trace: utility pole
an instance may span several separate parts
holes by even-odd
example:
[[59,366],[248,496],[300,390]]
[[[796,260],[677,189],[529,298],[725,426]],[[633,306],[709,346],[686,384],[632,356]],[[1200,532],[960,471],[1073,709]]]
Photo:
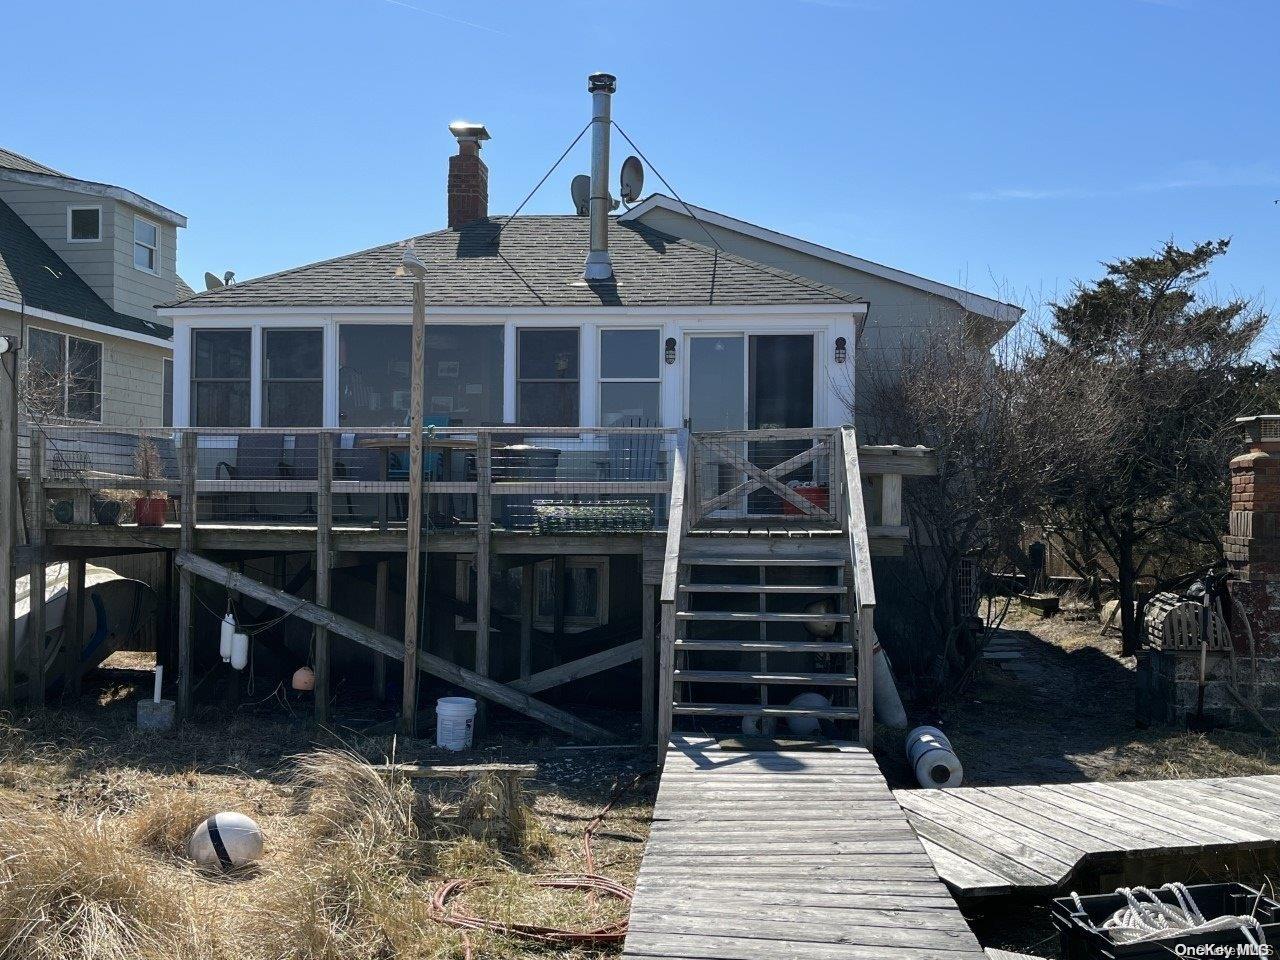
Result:
[[406,245],[399,274],[413,277],[413,293],[409,459],[409,489],[407,505],[407,528],[402,711],[400,721],[401,734],[416,737],[419,627],[422,612],[419,608],[422,557],[421,550],[423,461],[423,404],[425,365],[425,291],[426,267],[417,257],[411,245]]
[[17,342],[12,338],[0,336],[0,709],[11,710],[15,702],[15,689],[16,627],[14,615],[16,584],[15,550],[17,543],[18,491],[18,433]]

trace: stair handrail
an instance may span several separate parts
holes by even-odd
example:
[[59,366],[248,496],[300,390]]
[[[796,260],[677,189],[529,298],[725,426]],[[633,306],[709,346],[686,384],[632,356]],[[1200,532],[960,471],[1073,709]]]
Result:
[[851,424],[840,427],[844,466],[844,520],[848,538],[853,575],[851,587],[851,613],[856,613],[859,737],[862,745],[868,749],[872,748],[874,733],[874,650],[876,645],[874,627],[875,591],[871,565],[868,527],[863,497],[858,443],[855,429]]
[[668,507],[668,520],[660,594],[661,618],[659,637],[658,740],[659,763],[664,756],[672,728],[672,708],[674,688],[674,649],[676,626],[676,600],[678,592],[679,560],[683,537],[686,528],[685,505],[689,481],[687,466],[689,431],[682,427],[674,436],[671,490]]

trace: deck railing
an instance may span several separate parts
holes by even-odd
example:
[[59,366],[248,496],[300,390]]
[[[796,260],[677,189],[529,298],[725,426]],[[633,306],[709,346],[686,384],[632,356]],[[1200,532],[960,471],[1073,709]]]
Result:
[[[265,428],[115,429],[41,425],[31,433],[44,446],[44,489],[55,506],[55,522],[136,522],[135,504],[145,494],[167,501],[165,520],[176,523],[185,481],[190,481],[197,503],[195,525],[313,526],[318,497],[327,492],[333,501],[333,527],[404,529],[408,491],[408,435],[403,429],[368,429],[358,432],[321,428]],[[494,528],[545,534],[665,530],[673,430],[660,428],[497,428],[433,428],[423,440],[427,524],[436,529],[466,528],[477,523],[479,498],[488,497]],[[185,441],[194,444],[193,478],[184,476],[180,453]],[[22,458],[23,474],[29,473],[29,457]]]
[[869,533],[864,501],[861,495],[863,476],[855,430],[845,426],[841,431],[839,446],[843,456],[843,485],[846,491],[843,523],[848,539],[852,575],[849,584],[849,611],[856,619],[855,635],[857,640],[858,710],[859,740],[868,749],[872,748],[874,737],[874,659],[876,642],[874,624],[876,600],[871,566]]

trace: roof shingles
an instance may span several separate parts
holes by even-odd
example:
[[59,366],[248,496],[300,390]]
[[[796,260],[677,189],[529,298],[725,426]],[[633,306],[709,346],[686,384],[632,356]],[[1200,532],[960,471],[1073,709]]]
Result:
[[[417,255],[428,265],[427,298],[428,306],[511,307],[686,306],[731,305],[825,305],[860,302],[841,290],[657,231],[641,223],[611,223],[610,250],[615,275],[611,282],[587,282],[580,279],[588,247],[588,219],[580,217],[535,215],[476,221],[457,230],[445,230],[411,238]],[[412,286],[393,275],[401,260],[401,243],[390,244],[273,274],[179,300],[170,306],[189,308],[306,306],[329,307],[410,306]]]
[[0,299],[24,304],[28,308],[38,309],[131,332],[167,339],[173,335],[169,327],[116,312],[72,269],[4,202],[0,200]]

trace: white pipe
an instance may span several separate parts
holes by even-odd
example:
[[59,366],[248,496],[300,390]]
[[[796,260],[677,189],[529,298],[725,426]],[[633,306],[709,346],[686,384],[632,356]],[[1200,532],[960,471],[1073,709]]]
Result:
[[155,668],[153,702],[158,704],[161,700],[161,696],[164,666],[159,663]]

